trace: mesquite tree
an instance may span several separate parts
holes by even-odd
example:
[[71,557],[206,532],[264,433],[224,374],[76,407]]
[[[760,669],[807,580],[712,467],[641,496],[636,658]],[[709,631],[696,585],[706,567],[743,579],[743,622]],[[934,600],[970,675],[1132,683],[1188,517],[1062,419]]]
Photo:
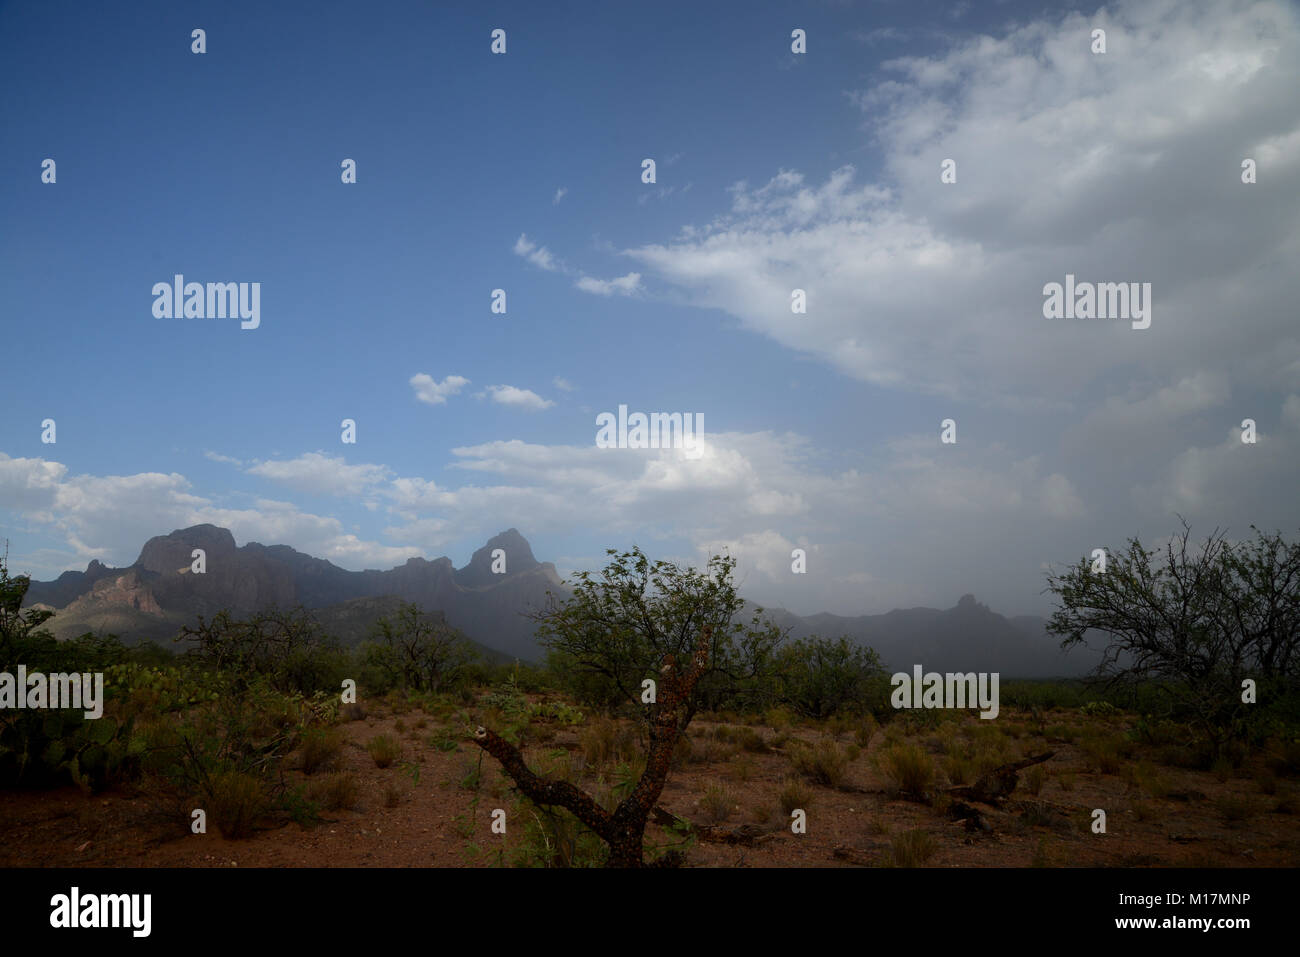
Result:
[[[1267,535],[1256,529],[1256,540],[1232,544],[1217,529],[1200,547],[1190,543],[1190,527],[1183,521],[1183,533],[1172,538],[1163,549],[1163,562],[1152,564],[1161,551],[1145,549],[1135,537],[1124,552],[1109,557],[1105,571],[1094,572],[1086,558],[1062,574],[1048,573],[1048,590],[1059,596],[1062,605],[1049,619],[1047,631],[1062,638],[1063,648],[1085,643],[1090,630],[1102,633],[1107,641],[1096,673],[1110,685],[1148,683],[1169,697],[1174,711],[1191,718],[1217,749],[1242,730],[1249,717],[1294,688],[1300,669],[1300,544],[1284,542],[1279,534]],[[1243,701],[1243,683],[1247,678],[1257,682],[1260,705]]]
[[[644,833],[649,816],[663,791],[677,741],[691,718],[690,700],[697,684],[706,671],[712,629],[706,625],[700,632],[692,655],[681,665],[671,653],[664,656],[653,704],[648,704],[649,746],[645,770],[628,796],[610,813],[588,794],[569,782],[541,778],[529,769],[520,750],[490,730],[479,727],[474,736],[475,743],[498,760],[520,790],[536,804],[549,807],[560,806],[570,811],[609,846],[608,867],[643,867]],[[678,855],[669,855],[662,859],[665,864],[681,863]]]
[[597,577],[586,571],[576,574],[573,594],[562,605],[552,597],[547,608],[530,616],[538,623],[538,641],[549,650],[552,669],[564,679],[567,689],[586,704],[610,709],[640,700],[641,684],[669,653],[679,659],[692,657],[696,639],[704,627],[709,629],[708,665],[684,703],[688,717],[698,710],[751,707],[769,702],[776,691],[775,653],[786,635],[779,627],[762,619],[762,609],[747,607],[732,583],[735,558],[713,555],[704,571],[661,560],[652,562],[638,547],[626,552],[607,550],[612,559]]

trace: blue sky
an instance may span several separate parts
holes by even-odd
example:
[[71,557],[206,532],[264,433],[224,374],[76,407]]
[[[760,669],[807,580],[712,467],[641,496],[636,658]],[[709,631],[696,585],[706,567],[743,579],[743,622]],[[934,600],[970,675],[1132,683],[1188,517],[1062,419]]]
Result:
[[[416,554],[465,560],[489,535],[513,525],[563,571],[600,565],[604,548],[639,543],[653,554],[696,562],[723,547],[738,555],[749,596],[804,612],[860,613],[913,604],[948,605],[967,590],[1004,612],[1042,611],[1042,564],[1174,531],[1176,511],[1200,525],[1296,527],[1300,426],[1300,349],[1295,334],[1297,210],[1297,12],[1286,4],[955,5],[890,3],[726,4],[377,4],[134,3],[125,14],[95,4],[0,3],[0,274],[7,411],[0,429],[0,526],[15,568],[45,578],[95,559],[126,565],[147,537],[202,520],[230,526],[238,541],[284,542],[349,568],[388,567]],[[1157,291],[1152,329],[1044,320],[1041,287],[1070,273],[1100,281],[1152,281]],[[594,449],[595,415],[618,408],[704,414],[707,455]],[[151,287],[179,272],[192,282],[261,282],[261,324],[153,317]],[[1258,420],[1261,442],[1245,447],[1232,433],[1246,415]],[[1259,160],[1259,183],[1239,183],[1242,156]],[[958,183],[939,184],[939,160],[957,157]],[[958,444],[939,445],[940,419],[958,420]],[[809,315],[790,314],[792,288],[808,290]],[[439,400],[420,383],[469,380]],[[808,574],[790,574],[792,548],[810,552]],[[1090,30],[1108,29],[1107,54],[1089,52]],[[490,30],[507,30],[507,54],[490,54]],[[808,54],[789,52],[793,28],[807,30]],[[357,421],[357,444],[340,443],[341,419]],[[489,312],[494,288],[508,295],[506,316]],[[640,182],[644,157],[657,160],[657,183]],[[39,441],[44,418],[57,421],[57,444]],[[344,158],[357,161],[357,183],[339,182]],[[193,28],[206,30],[207,53],[191,53]],[[44,158],[57,161],[57,183],[41,183]]]

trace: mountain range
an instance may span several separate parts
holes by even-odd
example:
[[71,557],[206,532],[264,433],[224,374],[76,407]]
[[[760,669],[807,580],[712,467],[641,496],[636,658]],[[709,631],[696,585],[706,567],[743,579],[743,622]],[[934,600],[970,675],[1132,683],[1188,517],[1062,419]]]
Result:
[[[253,541],[237,548],[231,531],[205,523],[149,539],[132,565],[117,569],[92,560],[84,572],[66,571],[52,582],[31,581],[24,604],[49,608],[57,612],[47,625],[61,639],[92,631],[115,633],[127,641],[154,640],[168,645],[181,626],[226,609],[238,617],[271,607],[289,608],[300,604],[312,610],[325,629],[349,645],[362,640],[377,617],[394,612],[401,601],[415,602],[428,612],[438,612],[481,647],[514,658],[537,661],[543,655],[527,613],[545,608],[549,594],[562,601],[570,595],[552,563],[537,561],[527,540],[513,527],[493,537],[460,569],[448,558],[414,558],[389,570],[349,571],[284,545],[266,546]],[[889,669],[908,671],[917,663],[929,671],[995,671],[1008,676],[1035,677],[1080,675],[1096,664],[1096,652],[1063,654],[1045,631],[1045,620],[1034,616],[1003,617],[967,594],[951,609],[914,608],[856,617],[821,614],[799,616],[783,609],[767,609],[765,615],[796,637],[845,635],[876,650]],[[206,568],[202,575],[191,571],[193,549],[203,549]],[[494,551],[505,563],[494,570]]]

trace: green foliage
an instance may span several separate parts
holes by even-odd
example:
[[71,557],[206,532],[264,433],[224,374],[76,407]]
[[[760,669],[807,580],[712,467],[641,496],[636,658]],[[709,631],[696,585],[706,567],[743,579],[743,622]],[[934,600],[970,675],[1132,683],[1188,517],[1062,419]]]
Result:
[[25,612],[20,609],[31,582],[28,576],[10,577],[6,560],[0,557],[0,670],[13,672],[18,664],[26,664],[31,667],[33,658],[37,656],[49,661],[57,647],[52,634],[42,626],[54,615],[52,611],[29,609]]
[[571,813],[564,809],[543,807],[523,798],[510,819],[522,822],[523,836],[512,845],[509,863],[517,867],[599,867],[604,864],[607,854],[604,843]]
[[323,689],[338,689],[348,670],[348,658],[332,639],[321,635],[319,626],[310,612],[300,606],[290,611],[273,610],[256,613],[244,620],[235,619],[228,610],[219,611],[210,621],[199,615],[198,626],[184,626],[175,640],[194,642],[186,656],[228,677],[236,694],[259,677],[276,691],[310,694]]
[[367,752],[379,768],[387,768],[397,761],[402,755],[402,746],[398,740],[387,734],[380,734],[370,739],[366,746]]
[[777,667],[780,677],[781,701],[799,713],[811,718],[820,719],[843,713],[863,713],[888,700],[888,676],[874,650],[856,644],[846,637],[835,639],[812,638],[794,641],[785,645],[777,656]]
[[457,690],[469,680],[471,668],[478,656],[465,636],[447,623],[442,615],[425,613],[416,603],[402,603],[395,616],[380,618],[375,624],[370,640],[360,651],[363,664],[379,676],[379,691],[395,688],[438,693]]
[[607,710],[641,703],[643,678],[656,678],[664,656],[670,653],[683,662],[690,658],[703,627],[713,627],[707,671],[695,688],[685,719],[686,724],[696,711],[757,706],[774,696],[774,653],[784,635],[776,626],[761,622],[759,608],[747,624],[738,619],[744,607],[731,579],[736,560],[715,555],[703,571],[663,561],[651,562],[637,547],[628,552],[607,551],[612,558],[598,578],[588,571],[577,574],[572,598],[534,615],[539,641],[549,649],[548,665],[569,693],[583,704]]
[[1094,700],[1088,702],[1080,708],[1080,712],[1086,716],[1095,717],[1107,717],[1119,714],[1120,710],[1110,703],[1105,701]]
[[284,758],[300,746],[304,737],[333,721],[338,699],[321,693],[310,696],[277,691],[265,677],[257,677],[250,685],[239,681],[211,699],[177,706],[175,711],[140,717],[130,743],[131,752],[139,757],[142,769],[156,776],[193,807],[222,808],[229,826],[235,833],[246,834],[258,816],[278,806],[295,812],[292,794],[288,794],[279,772]]
[[10,577],[6,562],[0,557],[0,670],[16,676],[19,665],[25,666],[28,674],[104,674],[103,717],[87,719],[83,709],[7,709],[0,713],[0,785],[53,786],[71,781],[87,791],[98,791],[116,781],[136,774],[139,753],[131,747],[133,716],[119,707],[110,707],[110,698],[122,698],[121,669],[142,667],[128,662],[132,654],[113,636],[87,634],[59,643],[44,626],[53,614],[47,610],[20,610],[31,581],[26,576]]
[[[1087,557],[1062,573],[1048,573],[1048,589],[1061,600],[1047,627],[1067,647],[1086,643],[1094,631],[1105,635],[1107,641],[1097,673],[1110,689],[1153,687],[1163,696],[1169,716],[1191,721],[1215,750],[1242,738],[1280,702],[1295,697],[1300,654],[1300,545],[1257,530],[1255,540],[1231,543],[1216,529],[1200,547],[1190,543],[1190,527],[1184,521],[1182,534],[1173,536],[1162,550],[1148,550],[1132,537],[1126,550],[1110,554],[1105,573],[1093,573]],[[1247,677],[1258,683],[1258,704],[1242,702],[1242,683]],[[1156,710],[1143,704],[1141,712]]]

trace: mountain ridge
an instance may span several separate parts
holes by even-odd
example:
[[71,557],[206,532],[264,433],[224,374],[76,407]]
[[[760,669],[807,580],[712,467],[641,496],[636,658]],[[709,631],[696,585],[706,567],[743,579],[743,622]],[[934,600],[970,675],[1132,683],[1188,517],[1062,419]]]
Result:
[[[49,626],[61,639],[89,631],[116,632],[128,640],[169,641],[183,625],[226,608],[239,617],[274,606],[286,608],[301,604],[335,626],[336,634],[350,644],[363,636],[357,610],[375,601],[392,610],[397,600],[415,602],[427,611],[439,613],[479,645],[510,657],[536,661],[543,656],[527,613],[545,606],[548,591],[562,600],[570,594],[551,562],[538,562],[524,536],[514,527],[492,536],[460,569],[448,558],[413,557],[389,570],[350,571],[286,545],[237,544],[230,530],[205,523],[148,539],[134,564],[116,569],[92,559],[85,572],[67,571],[51,582],[32,581],[24,605],[51,607],[57,612]],[[1046,619],[1030,615],[1002,616],[966,593],[951,609],[916,607],[873,615],[843,616],[823,612],[805,616],[763,605],[765,615],[794,638],[846,636],[875,650],[891,671],[909,671],[915,664],[937,671],[994,671],[1017,677],[1078,676],[1097,663],[1091,649],[1067,656],[1045,632]],[[190,571],[194,548],[205,549],[206,571],[202,576]]]

